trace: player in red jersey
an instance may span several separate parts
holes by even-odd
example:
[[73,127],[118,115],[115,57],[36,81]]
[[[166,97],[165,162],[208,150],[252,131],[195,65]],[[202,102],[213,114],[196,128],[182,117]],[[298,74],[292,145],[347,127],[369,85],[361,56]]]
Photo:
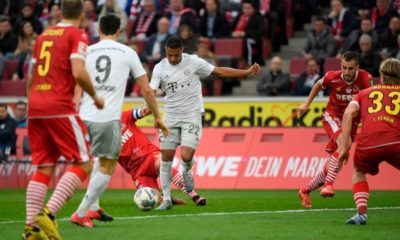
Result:
[[[298,107],[299,114],[303,114],[308,111],[310,104],[321,89],[331,88],[329,99],[325,111],[322,116],[322,120],[323,126],[328,135],[330,140],[325,149],[332,156],[325,166],[306,187],[300,189],[298,195],[304,208],[311,208],[310,192],[314,191],[322,186],[320,195],[324,197],[331,197],[335,195],[332,185],[339,171],[338,158],[338,153],[341,147],[341,122],[345,109],[354,96],[361,89],[365,89],[373,84],[372,76],[366,71],[359,69],[358,56],[352,52],[346,52],[342,55],[341,62],[341,66],[342,70],[338,71],[328,71],[323,78],[317,81],[310,93],[305,103]],[[358,121],[355,121],[352,130],[352,138],[354,138],[357,130]]]
[[365,90],[360,91],[346,109],[343,119],[343,146],[339,158],[340,164],[347,161],[351,145],[351,127],[354,121],[361,116],[362,126],[362,130],[358,137],[354,156],[353,175],[353,196],[357,207],[358,213],[345,222],[349,224],[365,225],[367,221],[367,206],[369,195],[369,188],[365,174],[377,175],[379,171],[379,163],[385,161],[400,171],[400,61],[394,58],[383,61],[380,67],[380,74],[382,83]]
[[[104,98],[98,97],[84,66],[85,55],[88,42],[88,38],[85,32],[79,29],[83,7],[82,0],[62,0],[62,20],[59,24],[44,31],[37,39],[34,51],[30,75],[27,86],[29,107],[28,112],[28,135],[32,152],[32,163],[38,166],[27,187],[26,198],[26,226],[23,235],[23,239],[61,239],[54,216],[63,206],[90,173],[92,166],[86,129],[83,123],[78,116],[73,102],[74,90],[77,83],[92,97],[97,108],[102,109],[104,105]],[[61,177],[49,201],[43,206],[51,176],[54,171],[57,161],[62,154],[67,160],[74,161],[74,166]]]
[[[161,152],[159,148],[150,142],[141,129],[136,125],[136,121],[150,114],[148,107],[142,107],[144,108],[125,111],[122,114],[121,120],[122,130],[122,145],[118,163],[123,167],[126,172],[130,174],[135,184],[137,189],[144,187],[148,187],[156,189],[160,197],[159,187],[157,180],[160,170]],[[194,190],[189,193],[186,190],[182,175],[178,170],[173,168],[172,175],[172,181],[175,186],[191,198],[196,205],[201,206],[206,206],[206,199],[202,197]],[[91,207],[87,214],[88,217],[102,221],[112,221],[112,217],[105,213],[100,207],[97,200]],[[182,204],[185,202],[177,198],[172,201],[177,204]],[[98,167],[97,160],[94,167]]]

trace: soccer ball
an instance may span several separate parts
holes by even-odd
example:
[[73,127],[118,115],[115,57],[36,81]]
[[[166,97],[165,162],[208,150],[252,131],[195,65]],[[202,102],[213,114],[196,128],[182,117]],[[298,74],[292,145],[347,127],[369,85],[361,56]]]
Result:
[[134,196],[134,201],[138,208],[145,211],[148,211],[156,207],[156,206],[158,202],[158,196],[156,190],[152,188],[148,187],[144,187],[137,190]]

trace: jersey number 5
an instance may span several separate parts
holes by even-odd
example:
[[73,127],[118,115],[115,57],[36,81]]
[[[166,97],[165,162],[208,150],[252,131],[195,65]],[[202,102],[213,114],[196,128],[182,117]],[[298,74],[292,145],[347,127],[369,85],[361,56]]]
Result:
[[52,41],[43,41],[42,44],[40,51],[39,58],[39,60],[44,60],[44,63],[38,65],[38,75],[41,77],[43,77],[47,75],[49,71],[50,68],[51,54],[49,50],[53,45],[55,43]]
[[[398,115],[400,112],[400,92],[390,92],[388,95],[389,98],[391,98],[391,102],[394,106],[390,106],[388,105],[384,106],[384,109],[388,114],[393,115]],[[375,113],[381,111],[383,107],[382,100],[384,96],[383,92],[377,91],[373,91],[367,96],[371,99],[373,99],[373,106],[369,107],[368,108],[368,113]]]

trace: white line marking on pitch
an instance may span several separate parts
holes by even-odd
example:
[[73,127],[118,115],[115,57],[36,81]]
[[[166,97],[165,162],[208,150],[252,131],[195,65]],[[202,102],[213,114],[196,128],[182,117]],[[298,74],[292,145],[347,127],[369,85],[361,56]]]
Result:
[[[143,219],[164,218],[190,217],[214,216],[238,215],[250,215],[255,214],[253,215],[264,214],[277,214],[294,213],[317,212],[340,211],[355,211],[355,208],[338,208],[336,209],[309,209],[287,210],[261,211],[236,212],[211,212],[191,214],[182,214],[160,215],[139,216],[121,217],[114,217],[115,220],[139,220]],[[368,208],[368,210],[400,210],[400,205],[395,207],[376,207]],[[6,224],[23,223],[26,221],[17,220],[19,221],[0,221],[0,224]],[[59,222],[65,222],[69,221],[69,218],[61,218],[56,220]]]

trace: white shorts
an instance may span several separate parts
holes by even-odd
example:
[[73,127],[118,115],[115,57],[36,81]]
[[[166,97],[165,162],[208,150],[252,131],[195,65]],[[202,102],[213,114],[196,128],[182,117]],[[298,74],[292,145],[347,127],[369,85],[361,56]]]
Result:
[[171,149],[175,150],[179,145],[192,148],[193,149],[197,149],[198,144],[202,134],[202,128],[201,124],[186,122],[178,122],[168,129],[170,130],[169,136],[165,137],[160,129],[159,131],[160,141],[160,149],[163,150],[167,149]]

